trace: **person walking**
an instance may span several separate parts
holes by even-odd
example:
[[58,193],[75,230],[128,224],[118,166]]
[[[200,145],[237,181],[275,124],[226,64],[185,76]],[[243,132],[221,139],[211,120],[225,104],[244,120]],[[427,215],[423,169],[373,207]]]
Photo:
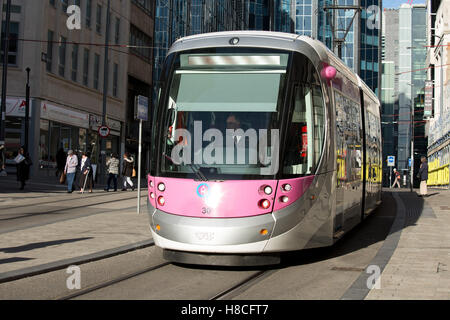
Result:
[[428,166],[426,157],[422,156],[421,159],[421,163],[418,175],[417,176],[420,180],[420,195],[418,196],[424,197],[422,196],[427,196],[427,190],[428,170]]
[[131,187],[133,192],[135,190],[134,185],[131,179],[133,175],[134,163],[134,159],[130,155],[128,152],[125,152],[123,160],[122,177],[123,175],[123,186],[122,191],[127,191],[127,182]]
[[106,163],[106,165],[108,168],[108,174],[109,174],[107,182],[107,186],[104,190],[108,192],[110,188],[111,182],[111,180],[113,180],[114,186],[114,191],[117,191],[117,178],[118,180],[120,162],[118,157],[117,154],[113,153]]
[[21,185],[20,190],[24,190],[25,185],[25,181],[29,180],[30,165],[31,166],[32,165],[29,154],[25,152],[25,150],[23,147],[19,149],[18,155],[15,159],[15,160],[17,164],[17,180],[21,182]]
[[73,183],[75,179],[76,172],[78,164],[78,160],[77,156],[73,153],[73,150],[69,150],[64,170],[64,174],[66,174],[68,187],[68,193],[72,193],[73,191]]
[[396,186],[397,184],[398,188],[401,188],[400,182],[401,178],[401,175],[400,174],[396,169],[395,167],[393,170],[394,171],[395,179],[393,185],[392,184],[391,188],[394,188],[395,184]]
[[4,158],[4,145],[0,145],[0,176],[5,175],[6,175],[5,166],[3,158]]
[[84,193],[84,187],[89,187],[89,193],[92,193],[93,185],[93,172],[90,159],[87,153],[83,151],[80,168],[81,175],[80,173],[79,187],[81,188],[80,193]]

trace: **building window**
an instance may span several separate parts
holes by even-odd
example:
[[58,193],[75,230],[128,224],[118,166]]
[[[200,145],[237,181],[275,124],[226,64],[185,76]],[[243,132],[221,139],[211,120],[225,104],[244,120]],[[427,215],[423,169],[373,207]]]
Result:
[[116,21],[115,28],[116,26],[115,33],[115,44],[119,44],[120,38],[120,18],[116,17]]
[[94,88],[97,89],[98,89],[99,85],[99,81],[100,63],[100,56],[97,54],[95,54],[94,65]]
[[87,0],[86,3],[86,27],[90,27],[91,26],[91,22],[92,6],[92,0]]
[[68,4],[68,0],[61,0],[62,7],[62,11],[65,13],[67,12]]
[[[8,52],[8,64],[11,65],[17,65],[18,42],[19,27],[19,23],[17,22],[10,22],[10,36]],[[4,56],[4,52],[3,41],[1,41],[1,63],[3,63]],[[4,30],[6,26],[6,22],[4,20],[2,23],[2,31],[1,36],[3,40],[5,36],[4,31]]]
[[58,72],[60,76],[64,77],[65,75],[66,54],[66,40],[68,40],[64,37],[62,36],[60,37],[59,52],[59,65]]
[[[20,14],[21,12],[21,6],[17,5],[13,5],[12,3],[11,8],[11,13]],[[3,12],[6,12],[7,5],[5,3],[3,6]]]
[[129,50],[138,55],[146,60],[151,60],[151,56],[152,38],[150,37],[133,25],[131,23],[130,28],[130,45],[136,47],[131,47]]
[[131,1],[142,9],[148,14],[151,16],[152,14],[152,1],[150,0],[133,0]]
[[88,86],[88,79],[89,61],[89,56],[90,54],[89,49],[84,49],[83,66],[83,84],[86,86]]
[[73,44],[72,57],[72,68],[71,77],[72,81],[77,81],[77,77],[78,61],[78,51],[79,45],[77,44]]
[[47,49],[47,53],[46,70],[50,72],[52,72],[53,53],[53,46],[54,32],[50,30],[48,30],[48,36]]
[[96,20],[96,31],[99,33],[101,33],[101,25],[102,11],[102,7],[101,5],[97,5]]
[[114,63],[113,78],[113,96],[116,97],[118,96],[118,64]]

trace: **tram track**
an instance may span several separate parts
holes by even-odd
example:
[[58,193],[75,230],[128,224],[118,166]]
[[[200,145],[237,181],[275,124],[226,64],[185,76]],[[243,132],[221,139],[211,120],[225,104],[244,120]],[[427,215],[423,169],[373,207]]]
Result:
[[227,289],[220,292],[216,295],[210,298],[209,300],[229,300],[245,291],[248,288],[258,283],[269,276],[278,271],[279,270],[263,270],[258,272],[244,279],[237,284]]
[[[102,289],[110,287],[124,281],[159,270],[173,264],[170,262],[165,262],[141,270],[130,273],[102,283],[93,285],[89,287],[68,295],[64,295],[57,298],[54,300],[68,300],[77,298],[81,298],[86,295]],[[243,292],[248,288],[264,279],[278,270],[260,270],[242,280],[226,289],[221,291],[210,298],[206,298],[204,299],[213,301],[218,300],[229,300]]]
[[68,300],[84,296],[95,291],[109,287],[116,284],[124,281],[162,268],[171,264],[170,262],[165,262],[155,266],[149,267],[139,271],[128,274],[124,276],[118,277],[109,281],[88,287],[88,288],[80,290],[72,294],[63,296],[56,299],[57,300]]

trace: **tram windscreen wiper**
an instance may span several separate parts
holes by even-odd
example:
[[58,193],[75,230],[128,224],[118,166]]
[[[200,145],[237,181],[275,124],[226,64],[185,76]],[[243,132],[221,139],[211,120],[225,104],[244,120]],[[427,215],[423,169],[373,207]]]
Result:
[[[192,164],[188,164],[188,165],[196,176],[197,176],[199,180],[204,181],[208,181],[208,180],[205,175],[201,172],[200,167],[197,167]],[[175,163],[173,159],[165,154],[166,153],[163,153],[164,157],[165,157],[173,163]]]
[[205,175],[201,172],[200,167],[196,167],[196,166],[192,164],[188,164],[191,169],[197,176],[198,177],[199,177],[201,181],[208,181],[208,180]]

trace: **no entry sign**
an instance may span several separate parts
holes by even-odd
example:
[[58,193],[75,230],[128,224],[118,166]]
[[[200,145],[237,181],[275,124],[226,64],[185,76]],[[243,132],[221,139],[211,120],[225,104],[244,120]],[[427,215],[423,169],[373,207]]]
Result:
[[106,126],[100,126],[98,130],[99,135],[104,138],[108,137],[110,134],[110,128]]

